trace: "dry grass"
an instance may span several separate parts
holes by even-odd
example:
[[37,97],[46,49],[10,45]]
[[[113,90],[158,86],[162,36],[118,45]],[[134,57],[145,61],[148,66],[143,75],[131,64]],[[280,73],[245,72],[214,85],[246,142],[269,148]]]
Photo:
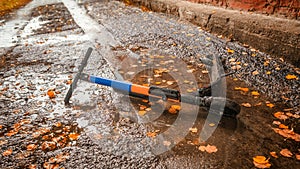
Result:
[[0,16],[2,16],[9,12],[10,12],[23,6],[30,2],[32,0],[0,0]]

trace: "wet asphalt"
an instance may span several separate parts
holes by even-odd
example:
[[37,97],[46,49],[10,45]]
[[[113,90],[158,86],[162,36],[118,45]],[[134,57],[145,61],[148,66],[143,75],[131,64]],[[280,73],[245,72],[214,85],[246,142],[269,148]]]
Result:
[[[274,103],[283,104],[292,109],[293,113],[300,114],[299,80],[286,80],[285,75],[294,74],[299,78],[299,69],[279,59],[275,59],[250,47],[212,35],[198,27],[173,17],[141,10],[116,1],[85,1],[78,4],[70,0],[61,1],[53,1],[54,5],[45,1],[32,1],[32,12],[27,12],[20,18],[18,14],[10,20],[1,22],[4,26],[0,30],[10,32],[4,28],[6,23],[14,24],[15,33],[12,40],[7,34],[7,43],[1,45],[1,53],[3,62],[1,66],[0,97],[1,102],[0,131],[0,168],[23,168],[27,167],[46,168],[64,167],[69,168],[224,168],[237,167],[237,164],[230,165],[231,156],[239,151],[230,152],[226,155],[207,155],[199,154],[196,145],[180,145],[161,155],[156,155],[152,148],[156,141],[146,135],[148,130],[152,131],[153,127],[142,123],[138,123],[136,119],[132,119],[133,108],[127,99],[106,87],[80,82],[78,87],[74,92],[71,106],[65,106],[63,100],[68,89],[70,80],[75,76],[78,67],[88,47],[95,48],[84,72],[108,78],[130,80],[121,72],[118,66],[121,62],[120,58],[146,58],[152,55],[174,56],[184,60],[185,64],[192,60],[195,65],[202,63],[201,58],[215,56],[224,62],[225,72],[238,72],[230,77],[237,78],[245,84],[257,90]],[[220,129],[221,135],[211,142],[217,144],[219,137],[222,143],[236,138]],[[55,157],[63,153],[68,154],[66,160],[58,161],[51,161],[51,157]],[[45,143],[53,142],[54,138],[60,138],[53,148],[42,148]],[[43,128],[50,129],[36,138],[33,134]],[[56,98],[50,99],[47,94],[48,90],[53,90]],[[59,121],[66,128],[70,129],[60,133]],[[8,149],[12,149],[12,154],[7,156],[1,154]],[[29,143],[38,146],[34,151],[28,149]],[[78,139],[71,139],[70,133],[79,134]],[[235,145],[228,143],[223,148],[228,149]],[[248,160],[244,168],[253,167]],[[17,26],[13,19],[22,20]],[[11,131],[18,131],[10,136],[6,135]],[[62,145],[63,136],[67,138]],[[23,122],[27,118],[31,122]],[[178,144],[186,144],[185,141]],[[15,126],[21,124],[20,128]]]

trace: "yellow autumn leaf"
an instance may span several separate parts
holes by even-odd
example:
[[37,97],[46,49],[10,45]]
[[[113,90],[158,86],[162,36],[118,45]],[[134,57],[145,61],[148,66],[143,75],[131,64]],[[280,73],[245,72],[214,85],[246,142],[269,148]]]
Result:
[[267,103],[266,106],[272,108],[275,106],[275,105],[271,103]]
[[137,113],[141,116],[143,116],[147,113],[146,112],[145,110],[141,110]]
[[250,93],[254,96],[259,96],[260,95],[258,91],[253,91]]
[[298,78],[297,77],[297,76],[289,74],[287,76],[286,74],[286,79],[290,80]]
[[265,156],[257,156],[253,158],[253,165],[254,163],[255,167],[260,168],[270,168],[271,166],[271,165],[268,160]]
[[233,54],[234,52],[235,51],[231,49],[227,49],[227,51],[229,54]]

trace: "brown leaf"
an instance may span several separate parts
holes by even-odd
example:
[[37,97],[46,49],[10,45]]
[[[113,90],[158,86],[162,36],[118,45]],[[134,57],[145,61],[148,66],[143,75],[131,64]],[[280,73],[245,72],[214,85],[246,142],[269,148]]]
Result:
[[278,156],[276,152],[274,151],[269,153],[271,154],[270,155],[275,158],[278,158]]
[[285,115],[284,112],[276,112],[275,114],[274,112],[274,117],[275,117],[281,120],[285,120],[288,119],[288,116]]
[[275,106],[275,105],[271,103],[267,103],[266,106],[272,108]]
[[79,136],[79,134],[77,133],[70,133],[69,136],[70,140],[77,140]]
[[1,154],[4,156],[7,156],[12,154],[13,150],[11,149],[9,149],[5,151]]
[[212,146],[208,144],[206,147],[206,151],[209,153],[214,153],[218,151],[217,147],[216,146]]
[[242,103],[241,105],[248,108],[252,107],[250,103]]
[[282,149],[280,152],[280,154],[286,157],[292,157],[293,154],[287,149]]
[[300,154],[296,154],[296,159],[299,160],[300,160]]
[[37,146],[34,144],[29,144],[28,146],[27,144],[27,149],[28,151],[32,151],[36,149]]
[[281,124],[280,123],[279,128],[284,129],[288,129],[288,126],[284,125],[285,124]]

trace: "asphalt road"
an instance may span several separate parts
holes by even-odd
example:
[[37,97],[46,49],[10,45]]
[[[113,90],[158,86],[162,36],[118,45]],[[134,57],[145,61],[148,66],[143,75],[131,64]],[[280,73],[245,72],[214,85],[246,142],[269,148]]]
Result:
[[[54,168],[58,167],[71,168],[254,168],[252,157],[259,155],[268,156],[273,167],[294,168],[300,163],[294,158],[286,158],[281,156],[277,159],[270,157],[269,152],[274,151],[278,154],[282,148],[288,148],[295,154],[299,153],[299,142],[283,138],[271,129],[277,126],[271,123],[275,120],[273,113],[287,109],[296,117],[300,113],[299,85],[299,69],[282,61],[244,45],[228,41],[220,36],[213,35],[191,24],[174,17],[150,12],[145,8],[140,9],[117,1],[86,1],[78,3],[72,0],[52,1],[33,1],[10,18],[1,21],[1,39],[0,124],[0,168]],[[197,88],[208,84],[217,77],[213,72],[209,77],[203,58],[213,57],[225,65],[217,67],[218,72],[238,72],[225,79],[227,84],[217,89],[240,104],[251,103],[251,108],[242,107],[240,115],[235,119],[223,117],[222,119],[207,117],[208,109],[181,104],[182,110],[174,114],[168,112],[169,107],[165,108],[162,103],[146,103],[139,100],[132,100],[106,87],[80,82],[71,100],[71,106],[65,106],[63,100],[71,82],[86,51],[91,46],[94,50],[84,72],[107,78],[130,81],[140,84],[149,84],[178,89],[183,93],[195,92]],[[292,118],[282,122],[291,127],[296,133],[300,132],[299,119]],[[199,145],[215,145],[219,151],[211,154],[199,150]],[[246,87],[261,94],[257,97],[253,97],[250,92],[239,92],[235,87]],[[292,80],[285,79],[288,74],[295,75],[298,79]],[[55,98],[49,98],[49,90],[55,93]],[[269,102],[275,104],[274,109],[266,106]],[[199,140],[199,136],[206,136]]]

